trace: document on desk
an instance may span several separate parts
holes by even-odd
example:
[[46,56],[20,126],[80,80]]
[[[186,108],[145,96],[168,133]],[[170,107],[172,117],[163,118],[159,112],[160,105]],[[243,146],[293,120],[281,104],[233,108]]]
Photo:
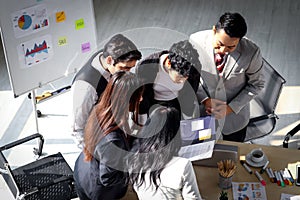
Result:
[[244,199],[251,200],[267,200],[267,198],[265,188],[260,182],[232,182],[233,199],[236,200]]
[[281,196],[280,200],[300,200],[300,195],[294,195],[282,193]]
[[212,156],[213,151],[215,143],[215,140],[211,140],[213,141],[202,142],[204,143],[199,143],[191,145],[181,147],[180,151],[178,153],[179,156],[182,157],[189,159],[190,161],[194,161],[204,159],[211,158]]

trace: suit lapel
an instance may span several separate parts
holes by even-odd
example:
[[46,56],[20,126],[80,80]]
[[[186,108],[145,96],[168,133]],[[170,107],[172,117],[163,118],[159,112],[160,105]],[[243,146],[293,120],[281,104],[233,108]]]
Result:
[[233,70],[233,69],[238,61],[240,57],[239,45],[236,50],[228,55],[227,61],[225,65],[223,74],[224,80],[228,79],[229,76]]

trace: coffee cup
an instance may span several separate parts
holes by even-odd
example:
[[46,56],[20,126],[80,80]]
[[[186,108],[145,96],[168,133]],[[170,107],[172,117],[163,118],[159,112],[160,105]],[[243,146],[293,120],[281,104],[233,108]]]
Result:
[[263,151],[261,150],[263,149],[258,148],[260,149],[254,149],[250,152],[251,158],[252,161],[256,163],[258,163],[262,161],[263,161],[264,157],[265,156]]

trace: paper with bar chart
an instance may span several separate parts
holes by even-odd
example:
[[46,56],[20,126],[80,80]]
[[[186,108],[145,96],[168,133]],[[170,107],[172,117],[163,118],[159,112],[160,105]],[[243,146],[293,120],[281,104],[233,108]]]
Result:
[[51,35],[46,35],[41,37],[33,39],[34,40],[27,41],[19,45],[17,49],[18,49],[18,53],[19,57],[20,65],[23,68],[27,68],[43,62],[51,58],[53,54],[52,42]]

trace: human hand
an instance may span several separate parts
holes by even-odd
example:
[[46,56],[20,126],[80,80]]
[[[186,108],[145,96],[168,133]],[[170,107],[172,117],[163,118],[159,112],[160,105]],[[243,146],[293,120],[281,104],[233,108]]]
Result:
[[217,99],[213,99],[209,98],[210,99],[206,99],[203,103],[204,103],[206,109],[206,113],[210,115],[214,115],[216,119],[221,119],[225,117],[227,115],[233,112],[233,110],[228,106],[226,102]]

